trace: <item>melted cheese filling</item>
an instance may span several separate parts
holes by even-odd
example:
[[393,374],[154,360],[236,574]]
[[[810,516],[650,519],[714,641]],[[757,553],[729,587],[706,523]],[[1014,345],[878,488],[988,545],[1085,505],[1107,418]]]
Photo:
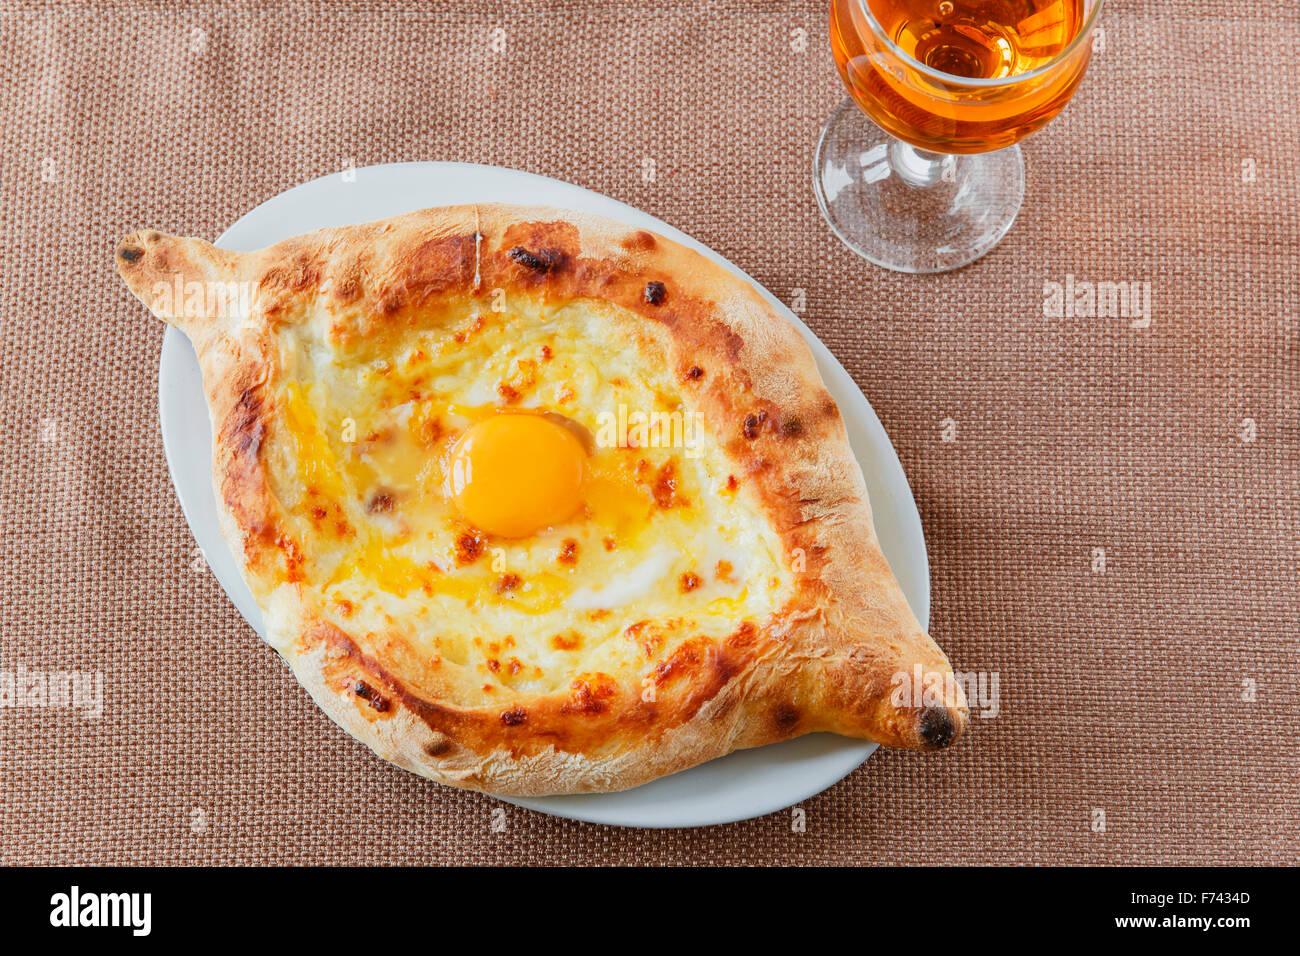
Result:
[[[760,624],[787,600],[793,586],[779,539],[737,486],[743,484],[711,436],[699,428],[647,437],[634,424],[645,419],[682,422],[687,415],[661,343],[649,337],[639,320],[603,303],[570,303],[558,308],[521,300],[499,313],[470,302],[442,305],[418,325],[355,348],[319,318],[290,327],[281,337],[284,383],[268,441],[269,481],[302,552],[302,572],[323,615],[367,644],[412,656],[392,663],[415,674],[441,669],[462,707],[508,702],[511,694],[568,690],[577,675],[607,674],[633,688],[690,636],[726,637],[745,621]],[[563,522],[521,537],[493,537],[467,523],[445,491],[450,450],[469,427],[503,411],[553,415],[590,435],[580,508]]]

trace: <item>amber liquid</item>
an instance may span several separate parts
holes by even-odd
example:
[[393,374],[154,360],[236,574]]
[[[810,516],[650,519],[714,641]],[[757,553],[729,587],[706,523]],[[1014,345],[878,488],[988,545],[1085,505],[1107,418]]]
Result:
[[[1090,50],[1086,41],[1042,76],[982,89],[961,84],[961,79],[1011,79],[1048,65],[1067,49],[1084,25],[1085,0],[832,0],[831,37],[834,56],[851,95],[863,110],[887,131],[921,148],[950,153],[982,152],[1007,146],[1047,123],[1064,106],[1082,78]],[[954,79],[947,83],[928,76],[889,50],[881,42],[858,4],[865,1],[885,34],[911,58]]]

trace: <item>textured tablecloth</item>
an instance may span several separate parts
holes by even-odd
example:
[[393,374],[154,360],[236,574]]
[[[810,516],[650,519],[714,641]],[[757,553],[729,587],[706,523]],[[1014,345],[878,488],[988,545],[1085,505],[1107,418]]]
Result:
[[[995,252],[962,272],[925,278],[886,273],[853,256],[822,223],[809,182],[819,125],[843,97],[826,42],[824,2],[570,2],[396,7],[381,3],[257,8],[243,3],[0,4],[0,227],[3,231],[1,672],[102,678],[102,712],[56,705],[0,707],[0,862],[651,863],[1093,862],[1296,862],[1300,855],[1296,672],[1300,633],[1298,574],[1300,132],[1293,66],[1300,53],[1300,6],[1250,0],[1110,0],[1094,65],[1072,104],[1026,148],[1029,185],[1019,221]],[[727,256],[794,307],[852,373],[893,437],[919,504],[930,551],[934,636],[959,670],[999,676],[999,710],[943,756],[883,750],[838,785],[804,802],[802,832],[790,811],[706,830],[639,831],[562,821],[512,807],[494,830],[492,798],[439,787],[384,763],[333,726],[237,613],[199,557],[169,480],[158,426],[157,367],[163,329],[126,291],[112,268],[115,239],[142,225],[213,238],[248,209],[291,186],[344,167],[409,160],[460,160],[521,168],[587,186],[660,216]],[[1152,319],[1045,315],[1045,282],[1150,282]]]

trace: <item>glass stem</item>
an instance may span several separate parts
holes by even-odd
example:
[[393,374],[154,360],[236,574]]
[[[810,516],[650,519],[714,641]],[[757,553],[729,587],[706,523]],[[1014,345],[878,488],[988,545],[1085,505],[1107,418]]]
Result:
[[915,188],[926,188],[934,186],[941,182],[955,182],[958,156],[922,150],[898,139],[893,139],[889,148],[889,158],[892,169],[902,181]]

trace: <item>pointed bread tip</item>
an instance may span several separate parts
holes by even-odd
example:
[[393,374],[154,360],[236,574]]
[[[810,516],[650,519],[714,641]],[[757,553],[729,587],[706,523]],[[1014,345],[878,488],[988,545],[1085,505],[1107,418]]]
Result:
[[[132,293],[158,317],[184,330],[202,321],[223,318],[206,307],[210,299],[224,305],[229,299],[229,286],[238,273],[238,254],[218,249],[202,239],[175,237],[150,228],[131,233],[118,242],[114,257],[118,272]],[[198,296],[191,295],[197,282]]]
[[968,724],[968,709],[963,705],[956,706],[930,706],[923,711],[917,725],[918,735],[922,749],[935,750],[945,749],[961,736]]
[[160,242],[163,236],[154,230],[140,230],[130,234],[119,241],[116,251],[116,262],[119,273],[129,284],[131,276],[142,272],[145,267],[144,260],[150,247]]

